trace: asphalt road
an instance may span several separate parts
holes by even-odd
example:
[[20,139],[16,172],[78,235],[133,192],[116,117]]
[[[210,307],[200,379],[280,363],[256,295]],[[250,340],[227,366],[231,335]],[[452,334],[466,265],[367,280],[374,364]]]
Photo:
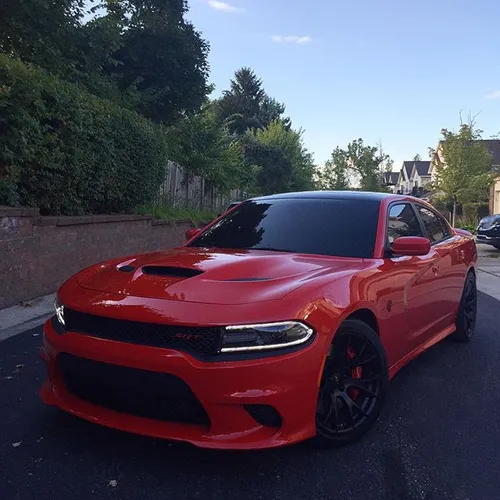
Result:
[[276,450],[257,452],[217,452],[121,433],[93,425],[44,406],[36,393],[44,377],[44,368],[38,354],[42,329],[28,331],[0,343],[0,499],[72,500],[131,499],[143,500],[212,499],[244,500],[271,499],[410,499],[493,500],[500,496],[500,303],[485,295],[480,295],[477,335],[469,345],[461,345],[445,340],[401,371],[392,383],[390,395],[380,421],[366,437],[354,445],[336,450],[318,451],[305,444]]

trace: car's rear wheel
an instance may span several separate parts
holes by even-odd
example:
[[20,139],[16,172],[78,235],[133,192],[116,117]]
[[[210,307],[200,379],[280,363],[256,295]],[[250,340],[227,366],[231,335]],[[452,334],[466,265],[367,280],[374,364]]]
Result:
[[477,294],[476,279],[474,273],[470,271],[466,278],[460,303],[456,323],[456,332],[450,337],[457,342],[468,342],[473,336],[475,329],[477,313]]
[[364,322],[354,319],[345,321],[340,327],[336,334],[324,366],[319,392],[316,416],[316,432],[315,443],[321,446],[341,446],[357,440],[375,423],[381,411],[388,386],[388,367],[385,352],[376,332]]

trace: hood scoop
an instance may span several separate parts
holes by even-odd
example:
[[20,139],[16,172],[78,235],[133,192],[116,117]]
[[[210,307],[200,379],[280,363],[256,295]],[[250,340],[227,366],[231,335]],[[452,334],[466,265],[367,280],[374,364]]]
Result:
[[136,268],[134,266],[130,265],[124,265],[117,267],[117,269],[122,272],[131,272],[135,271]]
[[143,266],[141,270],[143,274],[155,276],[169,277],[180,278],[189,278],[197,276],[203,274],[203,271],[198,270],[189,268],[177,267],[154,265],[150,265],[148,266]]

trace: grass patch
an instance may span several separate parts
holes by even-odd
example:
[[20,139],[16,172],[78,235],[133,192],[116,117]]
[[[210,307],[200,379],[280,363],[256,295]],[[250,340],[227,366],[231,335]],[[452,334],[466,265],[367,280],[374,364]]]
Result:
[[193,222],[194,224],[207,223],[216,218],[217,216],[216,212],[206,211],[202,211],[191,209],[185,209],[164,205],[142,205],[136,208],[137,215],[151,215],[156,219],[165,220],[173,223],[187,220]]

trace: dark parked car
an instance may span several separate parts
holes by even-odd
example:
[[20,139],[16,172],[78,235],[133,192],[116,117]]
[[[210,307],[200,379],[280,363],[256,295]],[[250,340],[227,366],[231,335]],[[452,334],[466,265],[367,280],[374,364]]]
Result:
[[500,214],[495,214],[489,216],[482,219],[481,220],[477,229],[477,242],[491,245],[500,250]]

